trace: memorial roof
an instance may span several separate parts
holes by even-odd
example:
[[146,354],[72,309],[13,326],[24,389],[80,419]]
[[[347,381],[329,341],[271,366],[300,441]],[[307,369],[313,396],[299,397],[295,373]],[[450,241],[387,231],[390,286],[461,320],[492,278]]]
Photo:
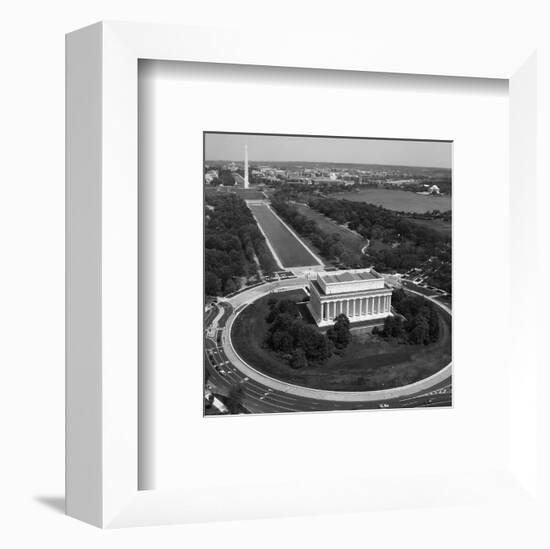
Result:
[[310,287],[314,288],[317,293],[321,299],[331,299],[361,297],[368,297],[372,295],[377,295],[381,293],[385,293],[393,289],[385,284],[383,288],[363,289],[353,291],[335,292],[327,295],[323,289],[316,280],[310,280]]
[[377,272],[371,269],[364,269],[366,270],[336,272],[328,274],[319,274],[319,277],[327,284],[335,284],[347,282],[358,282],[366,280],[377,279],[382,277]]

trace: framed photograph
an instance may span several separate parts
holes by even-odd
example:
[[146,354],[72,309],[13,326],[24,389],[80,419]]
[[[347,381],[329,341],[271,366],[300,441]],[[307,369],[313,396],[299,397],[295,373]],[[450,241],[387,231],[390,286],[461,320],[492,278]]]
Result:
[[457,508],[456,512],[481,506],[488,512],[538,517],[548,496],[544,391],[542,339],[532,335],[540,329],[543,314],[532,294],[542,277],[535,261],[542,244],[539,197],[545,137],[537,122],[543,100],[539,89],[548,70],[540,61],[540,47],[471,44],[456,56],[452,45],[428,50],[413,46],[379,49],[368,37],[344,36],[335,42],[291,33],[276,44],[259,33],[128,23],[100,23],[67,35],[67,514],[102,527],[404,509]]

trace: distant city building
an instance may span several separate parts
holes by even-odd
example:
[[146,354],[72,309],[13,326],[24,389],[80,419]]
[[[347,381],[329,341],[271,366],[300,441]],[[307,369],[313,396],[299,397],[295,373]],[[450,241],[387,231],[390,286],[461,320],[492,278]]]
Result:
[[306,184],[310,185],[312,184],[312,180],[308,178],[304,177],[292,177],[294,178],[287,179],[284,183],[291,184]]
[[310,180],[315,184],[333,184],[335,183],[344,184],[344,182],[336,179],[333,179],[329,177],[315,177]]
[[346,270],[327,272],[318,272],[316,278],[309,281],[310,299],[309,307],[313,317],[318,326],[326,326],[331,325],[339,314],[345,314],[352,324],[358,322],[374,319],[383,319],[391,314],[391,301],[392,289],[386,285],[383,277],[372,268],[362,269]]
[[428,188],[430,194],[440,194],[440,188],[436,185],[435,184]]
[[406,185],[410,185],[416,183],[416,179],[389,179],[385,182],[388,183],[386,184],[399,186]]

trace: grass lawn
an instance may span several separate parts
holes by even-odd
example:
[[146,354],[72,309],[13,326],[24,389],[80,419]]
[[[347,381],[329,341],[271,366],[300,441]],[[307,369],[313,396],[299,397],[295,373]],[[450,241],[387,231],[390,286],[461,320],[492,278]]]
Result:
[[343,199],[358,202],[364,202],[374,204],[391,210],[398,211],[422,213],[433,210],[446,211],[451,210],[451,197],[447,195],[420,195],[414,192],[397,189],[375,188],[365,188],[356,191],[332,193],[331,198]]
[[[256,301],[241,312],[233,325],[231,337],[236,350],[243,359],[256,369],[270,376],[293,384],[328,390],[354,391],[383,389],[405,385],[427,377],[447,365],[451,359],[451,318],[442,311],[440,317],[440,340],[434,344],[426,346],[420,345],[408,345],[390,341],[359,331],[353,331],[353,340],[342,356],[334,355],[323,365],[296,370],[290,367],[286,361],[268,349],[263,345],[268,327],[265,318],[269,310],[268,303],[269,295]],[[276,298],[286,298],[298,301],[303,299],[303,293],[294,291],[276,294]]]
[[[347,249],[354,253],[360,253],[367,241],[357,234],[339,225],[329,218],[305,205],[301,204],[292,204],[303,215],[317,222],[318,226],[324,233],[331,234],[335,233],[340,235],[342,242]],[[369,243],[369,247],[367,251],[368,256],[368,250],[377,251],[384,249],[392,249],[391,243],[385,243],[380,240],[371,239]]]
[[339,234],[342,242],[348,250],[359,253],[366,242],[361,236],[337,224],[329,218],[318,212],[303,204],[292,204],[301,214],[317,223],[321,231],[328,234]]
[[452,224],[441,219],[416,219],[408,217],[406,219],[412,223],[421,226],[435,230],[439,233],[446,236],[451,236],[452,228]]

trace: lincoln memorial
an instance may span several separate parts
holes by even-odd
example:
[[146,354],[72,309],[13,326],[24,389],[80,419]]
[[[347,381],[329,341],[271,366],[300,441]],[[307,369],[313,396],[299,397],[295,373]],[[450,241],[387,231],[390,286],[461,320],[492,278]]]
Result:
[[391,314],[391,301],[392,289],[386,285],[383,277],[372,268],[345,270],[328,272],[324,271],[316,273],[316,277],[309,282],[310,298],[310,310],[318,326],[332,325],[335,317],[343,313],[348,317],[351,323],[361,322],[373,319],[382,319]]

